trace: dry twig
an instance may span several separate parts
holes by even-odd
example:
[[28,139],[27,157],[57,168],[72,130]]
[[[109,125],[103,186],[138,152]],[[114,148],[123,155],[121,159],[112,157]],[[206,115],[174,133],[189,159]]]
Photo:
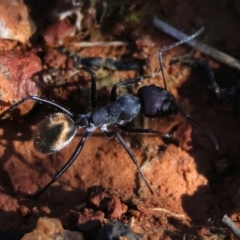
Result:
[[222,221],[225,226],[228,227],[237,238],[238,239],[240,239],[240,230],[226,214],[223,216],[223,217]]
[[112,41],[110,42],[78,42],[71,44],[75,47],[81,48],[82,47],[110,47],[125,46],[129,44],[127,42],[117,41]]
[[[240,70],[240,62],[238,61],[234,58],[220,51],[198,41],[194,39],[190,41],[186,42],[186,44],[193,47],[203,53],[223,63],[239,70]],[[153,22],[154,26],[160,30],[173,37],[179,40],[183,39],[187,37],[187,35],[178,30],[161,20],[155,17],[154,16]]]

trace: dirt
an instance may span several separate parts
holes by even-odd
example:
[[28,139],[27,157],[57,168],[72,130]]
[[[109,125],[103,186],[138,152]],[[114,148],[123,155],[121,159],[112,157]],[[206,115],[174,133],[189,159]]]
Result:
[[[156,119],[144,119],[141,115],[134,120],[135,126],[151,128],[164,134],[172,131],[178,142],[168,143],[157,135],[121,134],[133,152],[155,194],[149,192],[124,148],[114,139],[110,140],[98,130],[88,139],[81,153],[76,160],[60,179],[36,199],[28,198],[48,183],[57,171],[67,162],[81,138],[84,131],[80,130],[69,145],[55,154],[45,155],[39,153],[33,148],[32,136],[37,123],[47,115],[54,111],[50,108],[37,104],[33,110],[24,116],[17,115],[1,120],[0,129],[1,138],[0,145],[0,227],[2,231],[12,230],[28,232],[33,230],[39,217],[45,216],[61,219],[67,229],[76,230],[77,221],[70,225],[71,212],[84,212],[84,207],[78,211],[76,207],[87,202],[85,211],[94,211],[93,217],[100,211],[104,213],[105,219],[117,219],[130,225],[133,230],[144,235],[144,239],[234,239],[233,234],[222,225],[221,221],[224,214],[230,216],[239,227],[239,186],[240,182],[239,143],[240,128],[238,124],[240,113],[239,95],[229,99],[219,100],[209,88],[206,77],[201,70],[181,65],[177,63],[170,65],[170,61],[173,57],[188,53],[191,49],[182,45],[163,54],[168,90],[176,97],[178,104],[184,112],[203,125],[213,133],[219,143],[220,149],[215,151],[213,144],[205,131],[179,114]],[[93,27],[67,41],[66,45],[77,42],[87,34],[91,41],[104,40],[108,41],[121,40],[130,42],[131,46],[85,48],[78,51],[83,57],[105,57],[149,59],[143,69],[144,74],[154,72],[159,66],[156,53],[160,48],[177,41],[160,32],[152,26],[152,17],[155,15],[187,34],[192,34],[203,25],[207,28],[198,39],[236,58],[240,58],[240,48],[239,19],[240,7],[237,1],[183,1],[151,1],[143,5],[141,1],[123,2],[122,12],[117,1],[109,3],[111,14],[106,16],[98,28],[93,18],[87,21]],[[76,113],[85,113],[90,109],[88,75],[80,72],[77,79],[42,82],[38,79],[43,97],[57,102]],[[98,106],[104,105],[107,101],[113,84],[139,74],[134,71],[117,71],[97,70]],[[240,78],[240,73],[198,52],[196,57],[206,60],[213,69],[220,85],[226,87],[235,84]],[[51,47],[44,49],[45,45],[36,37],[31,44],[33,48],[41,47],[45,50],[39,54],[45,70],[50,66],[71,65],[71,61],[58,57],[56,52]],[[112,215],[104,208],[90,204],[87,189],[96,185],[104,188],[101,192],[114,191],[108,206],[111,210]],[[49,26],[49,19],[39,19],[41,7],[38,13],[29,0],[34,20],[41,31]],[[140,84],[164,86],[160,75],[155,78],[148,79]],[[119,90],[119,94],[136,93],[138,85],[131,88]],[[51,53],[56,53],[56,62],[50,57]],[[86,239],[95,239],[87,234],[86,234]],[[59,71],[66,75],[68,71]]]

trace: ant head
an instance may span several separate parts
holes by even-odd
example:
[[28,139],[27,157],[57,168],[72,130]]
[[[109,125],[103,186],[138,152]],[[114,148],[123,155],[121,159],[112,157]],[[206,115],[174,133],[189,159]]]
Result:
[[67,145],[69,144],[69,143],[75,135],[77,130],[77,126],[73,120],[70,117],[63,113],[56,113],[46,118],[38,124],[35,130],[33,137],[34,146],[36,150],[42,153],[47,154],[53,153],[61,149]]
[[149,118],[161,117],[162,116],[167,116],[171,114],[175,114],[179,111],[178,110],[175,104],[172,104],[176,102],[175,98],[171,93],[167,91],[163,88],[155,85],[147,85],[149,86],[144,86],[139,89],[138,91],[138,95],[140,99],[141,102],[143,115]]
[[220,149],[218,143],[213,134],[206,128],[201,124],[196,121],[187,115],[177,106],[175,98],[172,94],[167,91],[166,79],[165,76],[162,58],[162,54],[163,52],[175,47],[188,41],[189,41],[199,35],[204,29],[204,26],[194,34],[183,39],[171,45],[164,47],[158,51],[158,58],[160,67],[158,71],[151,76],[157,75],[161,71],[163,79],[164,84],[164,88],[158,87],[154,85],[146,86],[142,87],[138,90],[138,94],[140,99],[143,111],[143,114],[147,117],[151,118],[165,116],[179,112],[186,118],[205,130],[212,141],[216,150]]
[[153,85],[141,87],[138,91],[138,95],[140,99],[143,111],[143,114],[147,117],[151,118],[165,116],[177,113],[179,110],[178,106],[176,105],[176,101],[174,96],[170,93],[167,90],[167,86],[166,81],[163,64],[162,58],[162,54],[163,52],[189,41],[199,35],[204,29],[204,27],[201,28],[201,29],[194,34],[183,39],[173,44],[164,47],[158,51],[158,59],[160,67],[158,71],[153,74],[152,76],[156,76],[160,71],[162,74],[164,84],[164,88]]

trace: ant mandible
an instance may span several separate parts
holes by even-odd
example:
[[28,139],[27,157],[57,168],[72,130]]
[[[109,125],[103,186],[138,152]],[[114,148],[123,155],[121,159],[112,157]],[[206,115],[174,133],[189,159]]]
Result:
[[[140,76],[115,84],[112,88],[110,95],[110,103],[105,106],[100,108],[96,108],[96,76],[90,68],[85,66],[79,68],[91,74],[91,103],[92,111],[86,114],[75,115],[63,107],[51,101],[35,96],[28,96],[13,105],[7,110],[0,114],[0,118],[2,118],[27,101],[31,100],[51,106],[59,111],[47,117],[38,124],[33,135],[33,141],[35,149],[40,152],[46,154],[50,154],[58,151],[68,145],[71,141],[79,128],[85,128],[83,135],[71,157],[59,171],[54,176],[48,184],[33,196],[36,197],[43,193],[47,189],[69,168],[76,159],[82,150],[84,146],[86,139],[91,136],[96,128],[100,128],[103,133],[108,137],[115,137],[125,149],[133,162],[136,166],[138,171],[150,192],[153,194],[153,191],[150,186],[140,168],[132,152],[121,136],[117,131],[111,129],[110,126],[114,125],[121,130],[126,132],[141,133],[159,133],[151,129],[132,128],[124,124],[131,122],[142,109],[143,115],[149,118],[153,118],[175,114],[179,112],[187,118],[206,130],[216,149],[218,149],[218,144],[211,132],[191,118],[183,113],[177,105],[175,98],[167,89],[163,66],[162,57],[163,52],[192,39],[199,35],[204,29],[203,27],[194,34],[180,41],[168,46],[164,47],[158,51],[158,58],[160,66],[159,70],[153,74],[148,76]],[[145,79],[154,77],[162,71],[164,84],[164,88],[154,85],[144,86],[138,89],[137,96],[125,95],[118,97],[116,92],[118,87],[140,82]]]

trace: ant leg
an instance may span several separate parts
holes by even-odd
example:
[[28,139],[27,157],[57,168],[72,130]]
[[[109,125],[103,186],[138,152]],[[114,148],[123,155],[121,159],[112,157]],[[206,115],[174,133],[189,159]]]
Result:
[[145,79],[149,78],[154,77],[159,73],[157,72],[151,75],[144,76],[140,76],[135,78],[129,79],[125,81],[121,82],[118,83],[113,85],[110,96],[110,100],[115,102],[117,95],[116,91],[118,87],[131,84],[140,82]]
[[31,100],[35,101],[39,103],[43,103],[47,105],[51,106],[64,113],[72,117],[73,115],[72,113],[65,108],[55,103],[45,99],[40,98],[37,96],[27,96],[18,102],[14,104],[9,108],[0,114],[0,118],[2,118],[14,110],[22,104],[29,100]]
[[150,133],[161,134],[160,132],[150,129],[138,128],[126,126],[118,124],[117,123],[118,128],[123,131],[133,133]]
[[80,153],[83,148],[85,142],[88,137],[91,136],[92,132],[90,131],[86,131],[83,136],[79,143],[78,144],[74,152],[70,158],[64,166],[57,172],[49,183],[36,194],[32,197],[35,198],[39,196],[52,185],[55,181],[59,179],[64,172],[69,168],[76,159]]
[[156,134],[160,135],[160,136],[164,143],[168,145],[168,144],[172,143],[177,144],[178,142],[178,140],[177,139],[173,137],[168,134],[163,135],[163,134],[158,131],[157,131],[150,129],[134,128],[130,127],[117,124],[118,128],[123,131],[131,133],[138,133],[143,134],[141,133],[145,134],[143,133],[152,134]]
[[109,137],[116,136],[116,137],[120,143],[125,149],[130,157],[137,168],[138,171],[141,176],[147,187],[151,193],[151,194],[155,194],[154,193],[152,189],[147,181],[146,177],[145,176],[141,170],[140,166],[139,166],[135,157],[132,152],[123,139],[119,133],[117,132],[110,131],[110,132],[105,131],[104,133]]
[[196,37],[200,34],[201,34],[204,29],[204,27],[202,27],[202,28],[192,35],[185,38],[171,45],[163,47],[163,48],[158,51],[158,53],[157,53],[160,66],[159,70],[156,71],[156,72],[149,76],[142,76],[131,79],[125,81],[114,85],[111,91],[110,100],[113,101],[116,99],[116,91],[119,86],[126,85],[139,82],[143,80],[144,79],[154,77],[155,77],[161,70],[164,83],[164,89],[167,90],[166,80],[164,72],[162,57],[162,54],[163,52],[175,47],[188,41]]
[[92,69],[87,66],[82,65],[78,68],[81,69],[87,72],[91,75],[91,104],[92,110],[96,109],[97,96],[96,81],[96,75],[93,71]]
[[61,47],[62,48],[58,48],[58,52],[62,54],[64,54],[68,57],[72,59],[77,69],[81,69],[87,72],[91,75],[91,105],[93,110],[96,109],[96,103],[97,99],[96,88],[96,75],[91,68],[87,66],[82,63],[82,58],[79,56],[75,54],[73,54],[65,48]]

